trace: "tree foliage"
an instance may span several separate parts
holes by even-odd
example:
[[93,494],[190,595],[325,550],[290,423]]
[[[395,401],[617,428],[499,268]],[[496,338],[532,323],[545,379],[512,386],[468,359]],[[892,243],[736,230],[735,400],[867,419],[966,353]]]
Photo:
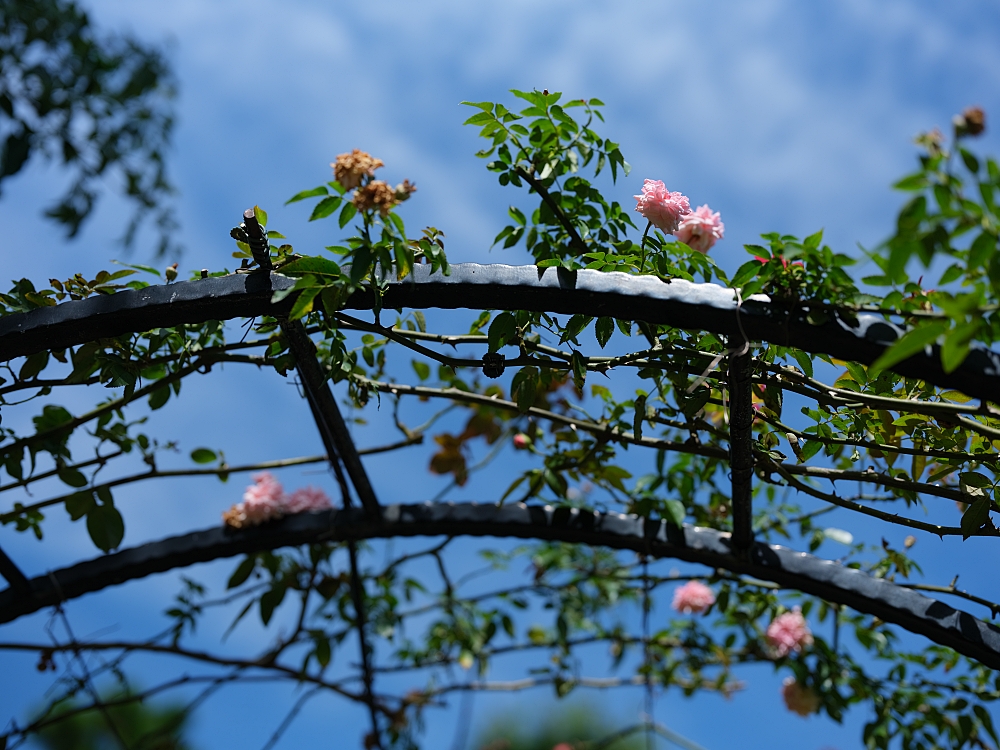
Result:
[[44,214],[64,227],[69,237],[75,237],[94,209],[104,181],[113,180],[132,210],[122,241],[131,246],[142,223],[149,218],[157,231],[159,255],[176,249],[171,234],[176,226],[168,200],[174,191],[166,175],[165,159],[172,131],[175,84],[169,65],[160,51],[128,35],[103,34],[95,29],[88,15],[73,0],[7,0],[0,15],[0,186],[22,170],[34,156],[59,161],[72,177],[69,188]]

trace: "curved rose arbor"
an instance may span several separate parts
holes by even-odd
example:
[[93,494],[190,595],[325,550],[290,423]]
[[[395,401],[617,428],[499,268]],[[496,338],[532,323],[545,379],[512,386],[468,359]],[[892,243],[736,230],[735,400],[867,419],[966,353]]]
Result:
[[[446,681],[393,696],[379,690],[379,672],[466,666],[529,648],[550,649],[563,660],[547,677],[527,680],[523,688],[550,681],[562,695],[576,685],[639,684],[713,689],[705,670],[756,661],[785,662],[832,715],[851,701],[841,697],[851,679],[864,700],[881,691],[895,695],[882,678],[863,681],[836,640],[774,652],[764,632],[767,620],[786,610],[776,592],[791,589],[835,605],[833,616],[875,633],[895,624],[991,668],[1000,668],[1000,629],[968,613],[920,593],[915,585],[882,569],[866,571],[762,541],[774,524],[751,507],[756,486],[787,486],[837,506],[935,534],[996,535],[988,516],[975,528],[937,526],[820,488],[819,481],[840,477],[909,500],[925,493],[970,504],[980,497],[967,487],[928,482],[890,470],[848,471],[786,458],[761,436],[775,426],[799,452],[813,438],[822,446],[851,445],[879,455],[921,453],[903,444],[798,431],[782,423],[773,392],[787,391],[817,402],[831,415],[864,409],[943,422],[991,441],[1000,436],[989,401],[1000,391],[1000,356],[977,349],[952,373],[943,372],[937,352],[928,347],[893,368],[904,377],[971,397],[893,399],[858,384],[852,389],[825,385],[799,370],[756,355],[771,345],[870,366],[903,331],[880,314],[814,316],[808,308],[777,304],[760,295],[744,300],[721,286],[614,273],[468,264],[454,266],[446,277],[421,265],[401,281],[390,279],[379,302],[382,310],[434,308],[523,311],[623,321],[622,332],[638,323],[652,345],[638,352],[614,357],[590,356],[523,339],[517,357],[480,356],[493,334],[437,335],[401,326],[391,328],[339,314],[340,330],[382,336],[382,342],[459,371],[501,374],[506,367],[556,373],[554,384],[517,403],[494,389],[406,384],[350,373],[352,400],[363,406],[370,393],[450,400],[479,414],[520,426],[544,424],[584,437],[595,465],[548,464],[545,472],[526,477],[527,503],[420,503],[421,497],[377,497],[342,417],[329,380],[329,354],[300,321],[289,319],[297,294],[272,302],[295,281],[280,274],[258,271],[123,291],[0,318],[0,348],[4,361],[96,345],[111,352],[109,339],[156,330],[192,330],[211,321],[256,317],[276,323],[272,337],[239,345],[213,342],[159,377],[183,377],[216,360],[295,368],[343,495],[341,509],[296,515],[240,530],[221,525],[118,551],[30,579],[2,552],[0,571],[10,586],[0,593],[0,623],[125,581],[224,557],[248,555],[233,579],[237,587],[256,569],[271,577],[272,612],[290,588],[323,603],[340,602],[339,615],[325,624],[332,636],[307,622],[267,660],[235,663],[241,670],[270,669],[368,705],[374,727],[371,745],[409,739],[413,716],[451,690],[489,689],[486,681]],[[372,538],[467,536],[536,540],[534,585],[560,612],[554,630],[521,634],[515,611],[503,597],[489,613],[457,595],[450,582],[425,610],[439,613],[422,653],[395,652],[380,641],[370,614],[393,623],[383,591],[402,582],[361,570],[357,543]],[[622,599],[646,602],[675,579],[651,575],[648,560],[676,559],[709,567],[702,579],[725,588],[729,606],[742,602],[719,628],[741,633],[721,666],[697,638],[694,621],[654,636],[588,624],[545,575],[568,575],[592,620],[614,609],[616,597],[587,589],[617,581]],[[688,502],[683,512],[703,525],[680,524],[668,511],[669,488],[637,514],[589,510],[578,501],[545,504],[537,500],[547,489],[568,498],[565,476],[591,476],[624,494],[620,478],[601,475],[618,446],[641,446],[665,454],[703,459],[724,482],[713,491],[730,497],[729,504],[705,501],[702,512]],[[594,419],[547,398],[590,374],[638,370],[665,372],[679,401],[703,396],[692,409],[679,402],[670,414],[636,403],[635,413]],[[596,640],[642,651],[635,678],[599,681],[580,676],[567,662],[574,646]],[[311,573],[296,583],[258,553],[306,545],[313,551]],[[361,646],[358,678],[326,679],[324,670],[351,628]],[[621,554],[555,564],[555,551],[585,548],[638,552],[638,565]],[[670,331],[714,335],[732,348],[707,353],[665,334]],[[175,644],[72,644],[72,648],[174,652],[190,656]],[[34,439],[61,435],[67,423],[57,422],[3,445],[7,458]],[[996,456],[972,455],[957,443],[954,453],[936,458],[967,469]],[[347,298],[343,309],[371,310],[377,301],[369,290]],[[989,700],[986,687],[971,665],[964,673],[978,699]],[[433,346],[479,347],[480,355],[462,358]],[[127,397],[132,401],[165,386],[155,378]],[[70,513],[90,513],[102,499],[96,485],[85,509],[73,511],[67,501]],[[255,360],[231,356],[254,345],[267,353]],[[346,549],[347,565],[339,578],[330,558]],[[27,517],[24,507],[5,511],[5,522]],[[941,591],[996,608],[953,587]],[[425,552],[442,564],[441,544]],[[279,658],[297,648],[306,661]],[[841,606],[878,620],[846,614]],[[714,689],[731,690],[721,678]]]

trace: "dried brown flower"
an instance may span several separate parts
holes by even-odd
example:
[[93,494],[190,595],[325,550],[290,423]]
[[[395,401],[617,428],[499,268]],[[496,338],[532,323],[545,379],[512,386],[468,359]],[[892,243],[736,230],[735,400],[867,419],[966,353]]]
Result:
[[369,154],[355,148],[352,152],[338,155],[335,162],[331,163],[336,181],[347,190],[358,188],[364,176],[373,176],[375,170],[383,166],[382,160],[373,157]]
[[979,107],[971,107],[966,109],[963,113],[969,135],[975,136],[981,134],[985,129],[985,113],[983,109]]
[[966,108],[960,115],[956,115],[953,119],[956,137],[965,136],[979,136],[985,129],[985,112],[980,106]]
[[358,211],[362,212],[377,209],[382,217],[386,216],[399,201],[395,190],[386,182],[379,180],[373,180],[365,186],[358,189],[352,200]]
[[417,190],[416,186],[407,179],[404,179],[404,181],[395,187],[395,195],[398,201],[401,202],[406,200]]
[[239,529],[248,525],[245,513],[239,505],[235,505],[223,512],[222,517],[225,524],[231,527]]

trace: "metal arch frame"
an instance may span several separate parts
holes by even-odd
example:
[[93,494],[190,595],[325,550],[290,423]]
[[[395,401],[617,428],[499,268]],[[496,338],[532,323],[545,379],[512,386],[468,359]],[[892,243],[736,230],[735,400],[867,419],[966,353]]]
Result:
[[[470,505],[380,506],[315,357],[315,349],[299,324],[285,320],[293,299],[271,304],[272,292],[289,288],[295,281],[277,273],[253,272],[127,291],[0,318],[0,361],[132,332],[216,319],[270,315],[278,318],[288,336],[307,397],[345,497],[345,510],[292,517],[260,528],[237,531],[221,528],[191,533],[88,561],[29,581],[0,549],[0,572],[12,585],[0,593],[0,622],[6,622],[64,599],[175,567],[246,552],[327,540],[347,541],[393,536],[452,535],[521,537],[593,544],[696,562],[754,576],[880,617],[971,657],[992,668],[1000,669],[1000,630],[940,601],[819,558],[754,541],[749,527],[752,462],[750,421],[731,434],[734,534],[616,515],[537,507],[500,508]],[[833,313],[820,326],[808,322],[808,309],[782,306],[759,294],[741,303],[734,291],[714,285],[610,273],[460,263],[446,277],[420,265],[405,281],[391,281],[381,304],[387,308],[504,309],[609,316],[774,343],[870,365],[903,331],[878,315],[858,315],[855,326]],[[894,367],[899,373],[960,390],[985,402],[1000,393],[1000,355],[984,348],[975,349],[960,368],[944,374],[936,350],[929,348]],[[749,408],[749,357],[735,356],[729,362],[734,415]],[[363,290],[346,301],[349,309],[372,309],[374,298]],[[349,476],[363,508],[352,508],[342,470]]]
[[[403,281],[390,280],[382,304],[384,308],[501,309],[609,316],[740,338],[740,325],[751,340],[768,342],[866,364],[874,362],[904,331],[877,314],[860,314],[855,328],[832,313],[820,326],[808,322],[809,309],[771,302],[765,295],[755,295],[739,304],[734,290],[677,280],[666,283],[655,277],[583,270],[575,272],[526,266],[455,264],[449,276],[431,274],[428,266],[419,266]],[[76,301],[0,318],[0,361],[132,332],[215,319],[287,314],[294,299],[290,297],[277,304],[270,303],[272,292],[292,287],[294,280],[277,273],[256,272],[155,286]],[[960,368],[945,374],[935,346],[896,365],[893,370],[984,400],[996,400],[1000,394],[1000,354],[985,348],[974,348]],[[346,300],[346,309],[373,309],[372,292],[359,291]]]
[[695,526],[676,527],[667,522],[635,516],[547,506],[432,503],[381,507],[378,517],[360,508],[299,514],[256,527],[239,530],[221,526],[169,538],[86,561],[30,580],[31,595],[20,596],[10,588],[0,592],[0,624],[93,591],[172,569],[246,553],[318,542],[355,542],[366,539],[425,536],[466,536],[533,539],[587,544],[634,551],[660,559],[671,558],[752,576],[881,618],[979,661],[990,668],[1000,669],[1000,628],[917,592],[824,559],[776,545],[754,542],[745,555],[735,548],[728,533]]

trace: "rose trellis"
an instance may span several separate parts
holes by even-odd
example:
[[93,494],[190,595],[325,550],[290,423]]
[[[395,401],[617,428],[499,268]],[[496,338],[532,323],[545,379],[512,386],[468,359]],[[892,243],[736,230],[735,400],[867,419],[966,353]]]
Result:
[[[2,424],[4,525],[44,538],[45,516],[61,505],[105,554],[32,577],[0,551],[0,623],[49,608],[66,619],[65,603],[88,592],[201,562],[239,556],[226,592],[211,593],[190,580],[168,613],[169,628],[143,641],[66,638],[58,642],[0,640],[0,649],[37,651],[42,669],[66,665],[47,712],[12,719],[3,736],[10,747],[65,716],[199,685],[194,702],[236,680],[276,680],[305,686],[289,716],[275,718],[274,744],[305,701],[324,693],[365,707],[369,747],[416,746],[425,714],[458,692],[629,686],[646,691],[649,717],[627,730],[674,735],[653,720],[653,699],[664,690],[738,692],[742,665],[767,662],[784,675],[783,704],[798,714],[867,711],[864,741],[869,747],[997,746],[989,705],[1000,695],[1000,631],[988,622],[1000,605],[956,585],[953,571],[919,571],[913,558],[921,537],[993,537],[1000,414],[992,402],[1000,384],[1000,357],[994,351],[998,166],[964,147],[983,127],[974,109],[960,117],[950,146],[935,132],[922,137],[921,170],[899,184],[916,194],[900,215],[897,234],[870,257],[880,272],[864,281],[892,289],[879,299],[862,293],[845,270],[853,261],[811,238],[772,235],[731,278],[707,254],[724,231],[718,214],[649,179],[636,197],[644,228],[582,176],[584,169],[629,170],[617,146],[590,129],[601,103],[537,92],[514,92],[530,106],[518,112],[484,102],[470,119],[492,143],[481,154],[502,184],[529,189],[535,209],[513,208],[496,244],[527,244],[535,266],[448,264],[439,229],[411,240],[395,208],[417,188],[375,179],[382,162],[358,150],[337,158],[333,181],[292,198],[317,200],[310,218],[356,222],[356,234],[316,256],[298,254],[254,207],[232,233],[242,267],[156,286],[129,279],[140,267],[37,286],[23,279],[3,299],[0,346],[6,369],[0,388],[5,413],[31,413]],[[316,425],[318,454],[232,465],[213,450],[195,449],[189,466],[168,467],[169,443],[142,433],[141,410],[184,409],[180,385],[185,378],[220,377],[219,364],[265,368],[296,381]],[[191,475],[244,476],[252,480],[241,500],[222,484],[219,525],[129,547],[118,503],[131,484]],[[430,469],[457,495],[478,471],[504,479],[493,495],[452,502],[425,497],[383,497],[366,469],[366,454],[398,451],[403,463],[420,443],[433,448],[410,471]],[[253,612],[274,636],[264,653],[240,657],[190,646],[194,627],[207,610],[232,607],[235,627]],[[80,653],[101,654],[102,675],[120,675],[136,654],[182,657],[191,671],[114,699],[98,693]],[[384,445],[356,447],[342,409],[393,422],[400,437]],[[903,545],[868,544],[826,523],[850,526],[851,512],[909,533]],[[273,471],[327,464],[339,492],[282,487]],[[497,586],[470,588],[469,560],[452,552],[463,537],[477,537]],[[907,264],[951,258],[936,291],[907,280]],[[104,387],[112,394],[82,414],[58,405],[59,393]],[[423,312],[436,308],[468,318],[459,330],[428,331]],[[513,682],[490,677],[528,655],[535,668]],[[829,540],[844,545],[837,561],[813,555]],[[924,639],[916,650],[898,636],[901,628]],[[391,556],[378,540],[407,539]],[[518,468],[505,471],[499,462],[514,454]]]

